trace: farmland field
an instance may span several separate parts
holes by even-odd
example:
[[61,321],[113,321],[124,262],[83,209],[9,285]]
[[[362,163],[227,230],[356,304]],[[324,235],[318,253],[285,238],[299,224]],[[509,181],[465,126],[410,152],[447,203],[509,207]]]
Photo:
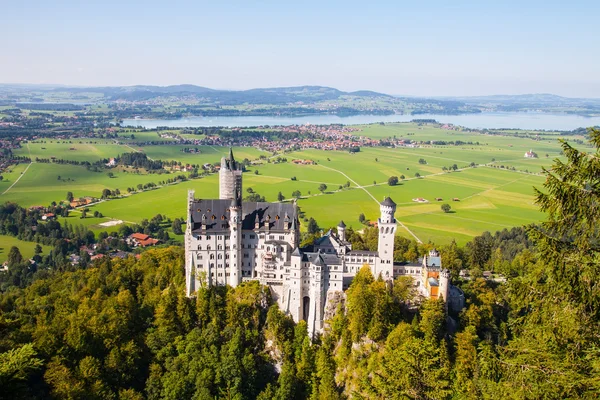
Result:
[[[8,254],[12,246],[18,247],[20,251],[23,258],[28,259],[34,255],[34,251],[36,244],[35,242],[31,242],[23,241],[11,236],[0,235],[0,264],[7,260]],[[43,250],[42,254],[48,254],[46,253],[52,249],[47,246],[41,245]]]
[[[414,148],[363,147],[358,153],[309,149],[285,154],[288,163],[275,163],[270,153],[250,147],[236,147],[233,152],[237,160],[247,158],[256,162],[243,174],[243,196],[249,189],[275,202],[280,192],[287,201],[291,201],[293,191],[300,191],[299,207],[306,213],[301,225],[304,230],[307,218],[314,217],[323,230],[335,226],[342,219],[356,230],[364,226],[357,220],[360,213],[373,222],[379,215],[379,201],[389,195],[398,205],[396,215],[402,226],[398,231],[400,235],[417,238],[424,242],[447,243],[453,239],[462,244],[485,231],[494,231],[539,221],[545,218],[534,203],[533,186],[541,187],[545,178],[540,174],[542,167],[549,167],[555,158],[561,158],[557,134],[545,133],[537,138],[534,133],[524,137],[493,135],[440,129],[432,126],[412,124],[363,125],[357,134],[378,138],[397,137],[428,142]],[[14,201],[24,206],[41,205],[63,200],[69,190],[77,197],[86,196],[100,197],[102,190],[119,188],[123,194],[127,188],[151,182],[158,183],[174,175],[137,173],[113,169],[113,178],[105,172],[92,172],[81,166],[34,162],[16,185],[0,196],[0,201]],[[127,139],[128,133],[120,133],[122,145],[110,140],[37,141],[15,151],[20,155],[43,158],[53,157],[79,161],[93,161],[116,156],[124,152],[141,151],[153,159],[174,160],[187,164],[217,163],[229,150],[224,147],[167,144],[138,146],[138,142],[160,139],[155,131],[133,132],[135,140]],[[115,219],[136,223],[160,213],[172,218],[185,217],[187,191],[193,189],[197,198],[218,198],[218,175],[208,176],[133,194],[99,203],[90,207],[91,212],[98,211],[105,217],[80,219],[77,210],[67,219],[70,224],[84,224],[94,231],[119,229],[102,227],[100,223]],[[25,171],[27,164],[21,164],[4,173],[4,181],[0,183],[1,194]],[[317,165],[297,165],[290,162],[294,159],[311,159]],[[460,145],[427,144],[431,141],[462,141]],[[401,178],[397,186],[389,186],[387,182],[390,175]],[[527,159],[523,156],[527,150],[534,150],[540,158]],[[440,206],[446,202],[452,207],[450,213],[444,213]],[[186,147],[199,149],[199,153],[186,153],[181,150]],[[328,188],[321,194],[319,187],[323,182]],[[458,171],[445,172],[455,164]],[[423,198],[425,202],[415,202],[416,198]]]

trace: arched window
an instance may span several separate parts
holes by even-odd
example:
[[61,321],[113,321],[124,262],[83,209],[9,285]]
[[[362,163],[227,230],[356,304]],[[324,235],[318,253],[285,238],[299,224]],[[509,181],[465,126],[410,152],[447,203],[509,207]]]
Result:
[[222,245],[218,245],[218,250],[222,250]]
[[211,260],[214,259],[214,254],[210,254],[210,258]]
[[202,250],[202,246],[200,245],[199,244],[197,250]]
[[218,259],[222,259],[222,254],[218,254]]

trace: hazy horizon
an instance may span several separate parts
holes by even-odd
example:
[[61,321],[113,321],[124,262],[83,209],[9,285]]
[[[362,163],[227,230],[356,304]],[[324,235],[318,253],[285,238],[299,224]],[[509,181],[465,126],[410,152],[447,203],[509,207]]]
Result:
[[[39,87],[62,88],[90,88],[111,87],[115,88],[120,87],[152,86],[157,87],[180,86],[186,86],[191,85],[215,90],[232,91],[240,91],[256,89],[271,89],[297,87],[326,87],[341,90],[345,92],[368,91],[373,91],[373,90],[366,88],[345,91],[339,88],[334,87],[330,85],[313,85],[309,84],[292,86],[288,85],[273,87],[261,87],[242,89],[235,88],[231,89],[216,88],[205,85],[201,85],[188,83],[182,83],[170,85],[137,84],[131,85],[104,85],[100,86],[90,85],[72,85],[56,83],[47,83],[42,84],[19,82],[9,83],[11,82],[0,82],[0,86],[24,86]],[[402,94],[374,91],[378,93],[389,95],[395,97],[405,97],[410,98],[412,97],[444,98],[477,97],[508,96],[531,95],[551,95],[569,98],[578,98],[570,96],[562,96],[555,93],[495,93],[479,95],[435,95],[423,96],[411,94]],[[586,97],[578,97],[584,99],[600,99],[600,96],[588,96]]]
[[73,86],[92,86],[175,85],[185,83],[226,90],[313,85],[333,87],[345,91],[370,90],[395,95],[433,97],[549,93],[567,97],[596,98],[600,96],[600,54],[593,50],[600,47],[600,28],[594,19],[600,12],[600,3],[588,1],[561,2],[557,1],[508,1],[497,4],[481,4],[476,1],[408,3],[382,1],[367,6],[362,2],[307,2],[297,5],[266,1],[260,4],[171,1],[168,6],[156,1],[123,1],[81,2],[69,0],[56,4],[35,0],[26,4],[13,2],[3,6],[0,31],[7,39],[3,44],[3,61],[0,65],[0,79],[8,84],[28,83]]

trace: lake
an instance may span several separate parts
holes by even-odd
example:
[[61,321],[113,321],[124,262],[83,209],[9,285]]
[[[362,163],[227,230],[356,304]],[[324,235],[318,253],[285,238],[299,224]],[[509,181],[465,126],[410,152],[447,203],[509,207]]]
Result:
[[530,112],[485,112],[477,114],[445,115],[431,114],[407,115],[363,115],[341,116],[326,114],[294,117],[264,116],[198,117],[189,117],[171,120],[155,119],[127,119],[123,120],[123,126],[141,126],[148,129],[153,129],[160,126],[166,126],[175,128],[220,126],[225,127],[242,127],[272,125],[293,125],[314,124],[318,125],[339,124],[351,125],[356,124],[366,124],[382,122],[408,122],[414,119],[434,119],[439,122],[453,124],[475,129],[480,128],[496,129],[507,128],[546,130],[571,130],[582,127],[600,125],[600,117],[586,117],[577,115]]

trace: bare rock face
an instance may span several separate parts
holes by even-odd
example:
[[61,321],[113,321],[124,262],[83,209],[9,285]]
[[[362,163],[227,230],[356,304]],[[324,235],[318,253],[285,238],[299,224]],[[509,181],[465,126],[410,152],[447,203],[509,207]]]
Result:
[[333,318],[340,304],[345,311],[345,306],[346,296],[344,292],[340,291],[335,292],[329,292],[327,295],[327,306],[324,313],[324,320],[329,320]]

